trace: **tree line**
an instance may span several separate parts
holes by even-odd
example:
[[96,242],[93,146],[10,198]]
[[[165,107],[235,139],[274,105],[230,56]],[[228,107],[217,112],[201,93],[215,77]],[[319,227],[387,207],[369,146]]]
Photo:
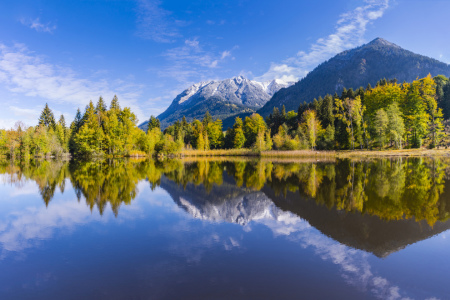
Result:
[[15,129],[0,130],[0,154],[27,159],[38,156],[60,156],[69,155],[82,157],[103,156],[115,157],[120,156],[148,156],[156,154],[171,155],[186,149],[208,150],[213,149],[252,149],[256,151],[316,149],[320,150],[369,149],[393,149],[447,146],[448,142],[444,119],[450,118],[450,80],[442,75],[433,78],[430,76],[407,83],[400,84],[395,80],[380,80],[375,87],[369,86],[355,90],[344,88],[341,95],[328,95],[300,105],[297,112],[275,109],[266,119],[256,113],[244,118],[236,117],[234,125],[223,132],[222,120],[218,119],[214,120],[207,111],[202,120],[194,120],[188,124],[185,118],[162,130],[158,119],[151,115],[146,132],[138,128],[136,115],[128,107],[121,109],[117,95],[113,98],[108,109],[102,96],[95,105],[91,100],[82,114],[79,108],[74,119],[68,127],[62,114],[57,122],[51,110],[46,104],[41,114],[37,126],[27,127],[21,122],[16,123]]
[[157,150],[162,152],[173,153],[180,151],[183,146],[181,140],[161,133],[154,137],[155,131],[146,133],[138,128],[136,115],[127,107],[121,108],[117,96],[114,96],[108,108],[101,96],[95,105],[91,100],[82,114],[79,108],[70,126],[66,126],[65,118],[62,114],[57,122],[51,109],[46,104],[39,118],[38,126],[28,127],[21,122],[17,122],[14,128],[7,130],[0,130],[0,154],[13,158],[28,159],[32,157],[65,156],[87,157],[104,156],[114,157],[123,156],[140,156],[151,154]]
[[284,106],[281,111],[276,107],[265,120],[256,113],[243,119],[236,117],[234,126],[221,135],[221,121],[212,119],[207,112],[202,121],[196,120],[188,124],[184,118],[165,129],[165,133],[182,137],[186,147],[202,150],[215,149],[230,149],[251,148],[258,151],[271,150],[295,150],[308,149],[317,150],[393,149],[447,146],[448,141],[444,126],[444,117],[450,118],[450,80],[442,75],[433,78],[429,76],[407,83],[398,84],[397,80],[380,80],[373,88],[369,85],[365,88],[343,90],[342,94],[328,95],[319,98],[310,103],[304,103],[300,105],[297,112],[293,111],[286,112]]
[[449,79],[441,75],[434,78],[430,76],[408,83],[404,82],[400,84],[395,80],[381,80],[373,87],[369,86],[355,90],[344,88],[341,95],[327,95],[323,98],[319,97],[310,103],[304,103],[299,106],[297,113],[293,111],[286,113],[284,107],[280,113],[276,107],[266,120],[274,140],[274,144],[277,149],[319,149],[323,150],[388,149],[417,148],[425,146],[432,148],[448,145],[448,138],[445,131],[444,117],[450,117],[450,84]]

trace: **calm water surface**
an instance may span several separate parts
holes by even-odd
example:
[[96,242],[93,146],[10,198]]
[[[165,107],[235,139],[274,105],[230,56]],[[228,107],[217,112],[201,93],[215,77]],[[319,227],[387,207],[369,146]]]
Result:
[[38,161],[24,165],[0,163],[0,299],[436,299],[450,299],[450,230],[450,160],[398,158],[386,160],[320,162],[316,161],[215,160],[151,161],[118,160],[95,162],[66,162]]

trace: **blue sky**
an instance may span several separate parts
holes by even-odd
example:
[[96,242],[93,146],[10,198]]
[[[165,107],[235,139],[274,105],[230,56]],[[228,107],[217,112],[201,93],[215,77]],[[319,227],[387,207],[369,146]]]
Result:
[[29,125],[34,125],[46,101],[57,115],[64,114],[68,124],[72,121],[77,107],[83,109],[90,100],[96,101],[101,94],[109,104],[114,94],[118,95],[121,105],[131,107],[141,122],[164,111],[176,95],[193,83],[213,79],[223,79],[241,75],[260,81],[282,78],[292,80],[301,78],[321,62],[346,49],[361,45],[377,37],[382,37],[406,49],[450,63],[450,33],[448,19],[450,0],[352,0],[280,1],[250,0],[220,1],[86,0],[45,1],[41,0],[0,1],[0,128],[10,128],[18,119]]

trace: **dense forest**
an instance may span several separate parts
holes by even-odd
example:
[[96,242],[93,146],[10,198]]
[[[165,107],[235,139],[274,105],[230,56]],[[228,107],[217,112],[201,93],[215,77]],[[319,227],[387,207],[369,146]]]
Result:
[[434,78],[430,76],[407,83],[399,83],[395,80],[380,80],[375,87],[368,86],[355,91],[344,89],[341,95],[330,95],[300,105],[297,112],[274,109],[266,119],[256,113],[243,119],[236,117],[233,127],[223,132],[221,119],[214,120],[207,111],[202,120],[195,120],[189,123],[184,118],[162,131],[159,120],[153,116],[149,119],[147,133],[137,127],[137,118],[129,108],[121,108],[117,96],[113,98],[108,109],[101,96],[95,106],[92,101],[87,105],[83,114],[79,109],[69,127],[62,115],[57,122],[48,104],[44,107],[37,126],[27,127],[18,121],[14,129],[0,130],[0,154],[13,158],[27,159],[34,157],[71,155],[81,157],[106,156],[110,157],[127,156],[149,156],[155,154],[169,155],[179,152],[183,149],[207,150],[212,149],[252,149],[256,151],[315,149],[321,150],[362,149],[394,149],[427,147],[432,148],[448,146],[448,140],[444,119],[450,119],[450,80],[441,75]]

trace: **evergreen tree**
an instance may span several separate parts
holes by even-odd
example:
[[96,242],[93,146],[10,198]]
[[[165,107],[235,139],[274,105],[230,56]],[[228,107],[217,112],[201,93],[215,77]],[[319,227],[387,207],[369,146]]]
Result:
[[66,128],[66,124],[65,120],[64,115],[61,115],[59,120],[58,123],[64,128]]
[[102,97],[100,96],[96,106],[96,112],[98,113],[102,112],[100,113],[104,113],[108,110],[107,109],[106,105]]
[[54,130],[56,125],[53,113],[50,108],[49,109],[47,102],[40,116],[39,121],[39,126],[44,126],[48,128],[52,128]]
[[118,98],[115,94],[111,102],[110,106],[110,110],[120,111],[121,110]]
[[[160,122],[158,118],[156,118],[152,115],[149,120],[148,125],[147,132],[150,131],[155,128],[159,128],[160,130]],[[184,120],[185,122],[185,119]]]
[[208,124],[213,122],[213,120],[211,115],[208,110],[207,112],[206,110],[206,112],[202,121],[203,126],[206,127]]

